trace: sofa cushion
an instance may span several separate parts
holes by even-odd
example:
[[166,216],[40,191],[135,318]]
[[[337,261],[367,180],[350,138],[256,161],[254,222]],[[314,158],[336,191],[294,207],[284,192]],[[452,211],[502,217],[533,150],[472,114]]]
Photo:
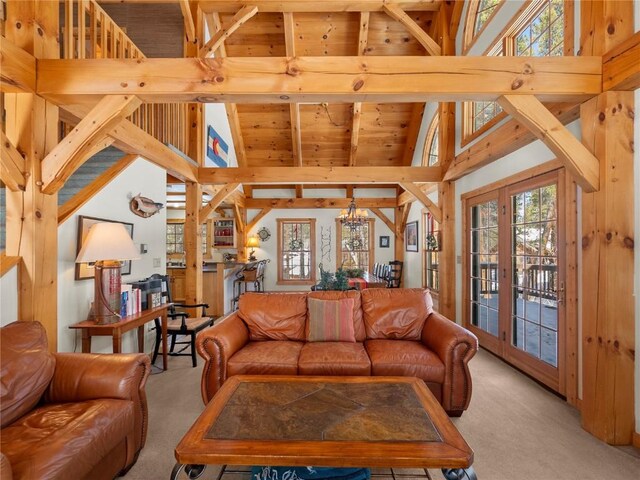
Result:
[[244,374],[269,374],[296,375],[298,370],[298,360],[303,343],[299,342],[285,341],[264,341],[260,342],[250,342],[236,353],[229,359],[227,372],[228,376]]
[[306,293],[272,293],[266,294],[249,292],[242,295],[239,300],[239,316],[246,323],[249,330],[250,341],[262,340],[281,340],[304,341],[307,311],[307,302]]
[[328,341],[347,342],[355,342],[354,326],[353,319],[353,306],[354,302],[352,298],[345,298],[338,300],[323,300],[309,297],[308,302],[307,342],[324,342]]
[[41,399],[53,376],[55,367],[55,360],[52,354],[48,352],[46,333],[41,324],[37,322],[13,322],[0,329],[0,376],[1,380],[0,389],[0,406],[1,428],[7,426],[33,409]]
[[308,298],[315,298],[325,300],[336,300],[346,298],[350,298],[354,300],[353,309],[353,315],[355,338],[357,342],[363,342],[366,338],[366,333],[363,318],[361,296],[359,291],[351,290],[346,291],[313,291],[308,293]]
[[382,376],[415,376],[427,382],[443,383],[445,375],[445,366],[438,356],[420,342],[401,340],[367,340],[364,345],[371,360],[373,375]]
[[371,363],[362,343],[334,342],[318,342],[316,343],[308,343],[303,346],[298,363],[298,374],[303,375],[367,376],[371,375]]
[[431,313],[433,304],[429,292],[423,289],[372,289],[364,289],[361,294],[367,339],[389,339],[420,340],[423,327],[427,317]]
[[75,403],[51,404],[34,410],[11,425],[3,429],[0,441],[2,451],[9,459],[13,472],[14,478],[26,478],[54,480],[85,478],[100,459],[108,455],[128,435],[133,438],[134,412],[134,403],[127,400],[102,399]]

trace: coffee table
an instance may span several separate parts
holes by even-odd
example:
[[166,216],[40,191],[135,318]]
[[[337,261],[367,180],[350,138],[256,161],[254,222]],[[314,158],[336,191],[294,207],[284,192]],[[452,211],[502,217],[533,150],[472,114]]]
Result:
[[242,376],[229,378],[175,448],[176,464],[170,478],[176,480],[184,469],[190,478],[197,478],[206,464],[272,466],[361,467],[389,467],[440,468],[448,479],[477,479],[472,465],[473,452],[422,380],[410,377]]

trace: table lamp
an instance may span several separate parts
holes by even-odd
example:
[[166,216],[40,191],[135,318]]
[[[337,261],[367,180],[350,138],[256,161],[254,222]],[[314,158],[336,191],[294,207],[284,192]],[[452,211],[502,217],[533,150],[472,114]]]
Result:
[[255,252],[255,248],[260,246],[259,245],[259,240],[257,236],[255,235],[250,235],[249,237],[248,235],[246,246],[251,248],[249,259],[249,261],[256,261],[257,259],[254,254]]
[[121,260],[133,260],[139,258],[138,252],[129,234],[123,224],[114,222],[101,222],[95,224],[91,227],[76,259],[76,263],[88,263],[95,262],[93,318],[97,324],[105,324],[117,322],[120,318],[121,292]]

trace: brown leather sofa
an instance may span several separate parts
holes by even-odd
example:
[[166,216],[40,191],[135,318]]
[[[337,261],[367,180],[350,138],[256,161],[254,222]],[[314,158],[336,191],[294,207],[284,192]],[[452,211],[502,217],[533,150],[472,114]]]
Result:
[[[203,400],[206,404],[221,387],[228,377],[239,374],[381,376],[413,376],[422,378],[450,416],[459,416],[469,405],[471,394],[471,378],[467,364],[477,351],[478,341],[472,333],[434,311],[428,291],[420,289],[366,289],[361,291],[320,291],[304,293],[247,293],[240,298],[239,309],[209,329],[203,331],[197,339],[197,351],[206,361],[203,372],[201,386]],[[355,342],[307,342],[308,326],[307,298],[330,300],[353,298],[353,315]]]
[[20,479],[47,480],[92,479],[112,479],[132,466],[145,443],[147,428],[147,407],[144,387],[150,371],[150,360],[145,354],[108,354],[48,353],[45,331],[39,322],[15,322],[0,329],[0,373],[1,379],[0,400],[1,425],[0,440],[0,476],[2,480]]

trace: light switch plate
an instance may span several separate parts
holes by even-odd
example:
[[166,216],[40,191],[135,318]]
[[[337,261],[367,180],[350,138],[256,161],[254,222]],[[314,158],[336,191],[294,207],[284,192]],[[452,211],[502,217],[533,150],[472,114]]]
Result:
[[161,258],[153,258],[153,266],[154,268],[158,268],[161,267]]

